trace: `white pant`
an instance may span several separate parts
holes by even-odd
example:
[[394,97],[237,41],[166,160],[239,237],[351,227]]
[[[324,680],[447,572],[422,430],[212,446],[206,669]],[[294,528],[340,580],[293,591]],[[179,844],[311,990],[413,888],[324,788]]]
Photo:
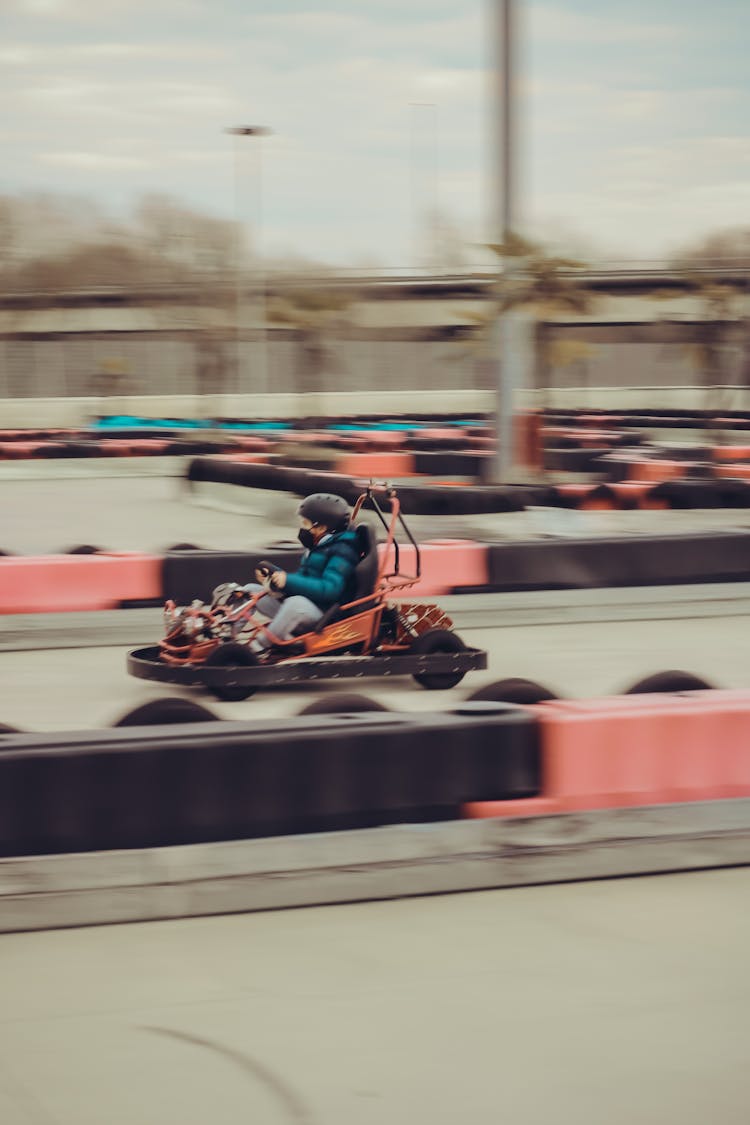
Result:
[[[284,599],[265,594],[257,603],[257,609],[269,619],[271,631],[278,640],[287,640],[303,627],[313,627],[321,618],[324,612],[309,599],[300,595],[294,595]],[[253,596],[266,588],[253,582],[244,587]]]

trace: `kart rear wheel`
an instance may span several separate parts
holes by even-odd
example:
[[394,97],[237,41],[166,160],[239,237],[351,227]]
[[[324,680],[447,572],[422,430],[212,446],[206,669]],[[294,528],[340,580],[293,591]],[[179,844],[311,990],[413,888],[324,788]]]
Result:
[[[246,667],[257,664],[257,659],[247,646],[234,642],[230,642],[221,645],[213,651],[205,661],[205,666],[218,667]],[[247,699],[255,692],[256,688],[249,685],[231,684],[233,685],[212,685],[209,689],[216,698],[225,702],[238,702]]]
[[[410,655],[450,654],[465,651],[466,646],[458,635],[449,630],[436,628],[428,630],[415,638],[409,650]],[[449,672],[447,673],[416,673],[412,676],[418,684],[428,690],[447,690],[457,685],[465,676],[466,672]]]

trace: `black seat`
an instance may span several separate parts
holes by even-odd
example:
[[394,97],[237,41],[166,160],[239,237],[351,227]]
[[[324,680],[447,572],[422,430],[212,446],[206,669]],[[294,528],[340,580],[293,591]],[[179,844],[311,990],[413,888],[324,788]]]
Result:
[[[371,527],[364,522],[352,528],[357,537],[360,559],[354,571],[353,591],[346,596],[346,607],[350,603],[366,599],[374,593],[379,567],[379,561],[376,538]],[[358,605],[342,609],[342,603],[337,603],[329,607],[315,627],[315,632],[321,632],[330,623],[365,611],[372,608],[376,601],[374,597]]]
[[362,522],[354,528],[357,538],[360,556],[360,560],[354,571],[354,591],[349,601],[356,601],[373,593],[378,573],[379,563],[376,538],[370,525]]

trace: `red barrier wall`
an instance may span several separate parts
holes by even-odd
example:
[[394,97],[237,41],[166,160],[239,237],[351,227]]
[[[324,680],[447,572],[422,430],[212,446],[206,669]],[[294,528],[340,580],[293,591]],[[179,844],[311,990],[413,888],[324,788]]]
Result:
[[96,610],[116,608],[122,600],[162,598],[162,558],[136,553],[85,555],[55,555],[35,557],[0,557],[0,614]]
[[629,806],[641,806],[750,796],[750,691],[722,691],[716,690],[668,695],[639,695],[586,700],[559,700],[542,703],[534,708],[539,718],[542,758],[543,795],[518,801],[479,802],[465,806],[465,815],[473,818],[527,816]]
[[385,479],[391,480],[415,475],[413,455],[409,452],[386,451],[366,453],[346,453],[337,460],[336,472],[346,476],[355,477]]
[[[421,560],[421,577],[418,583],[404,592],[405,597],[447,594],[454,587],[484,586],[489,583],[486,545],[464,540],[446,539],[430,541],[420,544]],[[413,573],[415,564],[413,547],[407,546],[400,550],[400,566],[402,571]],[[383,544],[380,548],[382,558]]]
[[632,461],[629,467],[628,478],[632,481],[640,481],[655,483],[684,477],[692,463],[683,461],[650,460]]

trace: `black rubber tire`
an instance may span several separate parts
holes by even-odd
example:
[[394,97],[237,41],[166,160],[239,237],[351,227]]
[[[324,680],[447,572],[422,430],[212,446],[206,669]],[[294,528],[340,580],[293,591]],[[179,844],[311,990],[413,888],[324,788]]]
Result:
[[322,696],[307,705],[299,711],[298,715],[309,715],[333,713],[384,712],[390,710],[377,701],[361,694],[341,692]]
[[150,701],[136,708],[111,725],[115,727],[141,726],[180,723],[217,721],[217,716],[207,708],[190,700],[179,697],[167,697]]
[[669,670],[648,676],[638,681],[625,691],[624,694],[669,693],[712,689],[713,685],[702,679],[690,673],[678,670]]
[[[409,655],[423,655],[441,653],[454,653],[464,651],[466,646],[459,636],[450,630],[442,629],[430,629],[416,638],[409,649]],[[413,675],[414,680],[421,686],[427,690],[447,690],[457,685],[465,677],[465,672],[453,673],[426,673]]]
[[166,548],[166,553],[185,551],[196,551],[203,549],[196,545],[188,543],[179,543]]
[[101,553],[103,549],[99,547],[87,544],[83,544],[70,548],[66,549],[63,553],[70,555],[91,555]]
[[[246,667],[257,664],[257,659],[247,646],[236,642],[231,642],[221,645],[211,653],[205,662],[206,666],[215,667]],[[241,685],[223,686],[213,685],[209,689],[216,699],[226,702],[240,702],[250,697],[258,689],[249,685]]]
[[4,734],[17,733],[22,733],[20,729],[14,726],[2,723],[0,723],[0,735]]
[[557,699],[559,697],[542,685],[530,680],[522,678],[507,678],[482,686],[466,698],[470,701],[488,701],[503,702],[522,705],[532,705],[545,701]]

